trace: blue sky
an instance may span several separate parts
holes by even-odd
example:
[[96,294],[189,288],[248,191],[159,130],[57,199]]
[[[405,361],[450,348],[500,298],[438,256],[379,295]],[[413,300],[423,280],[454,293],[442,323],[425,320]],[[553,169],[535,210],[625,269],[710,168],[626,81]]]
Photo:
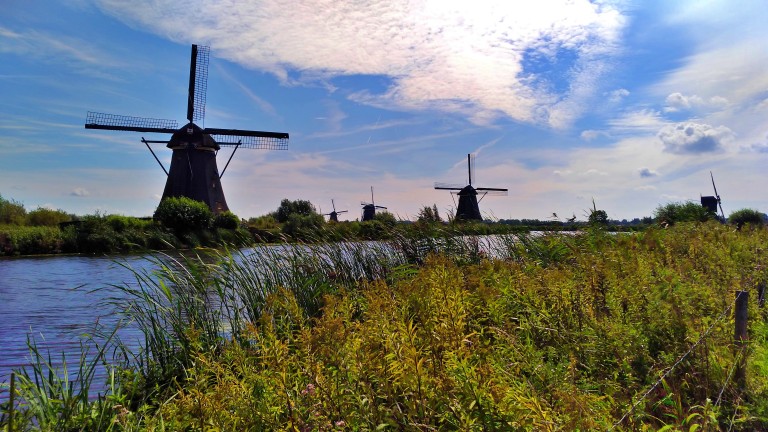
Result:
[[[488,196],[479,204],[486,218],[584,218],[593,201],[615,219],[649,216],[661,204],[712,195],[709,171],[713,172],[726,214],[744,207],[768,212],[768,195],[764,186],[768,153],[768,4],[763,1],[555,1],[347,1],[95,0],[5,0],[0,13],[0,195],[22,202],[29,211],[42,205],[78,214],[99,212],[151,216],[162,192],[166,177],[140,139],[164,138],[140,133],[84,130],[86,111],[169,119],[185,123],[190,47],[192,43],[211,46],[206,115],[202,126],[289,132],[289,151],[239,150],[222,179],[229,207],[241,217],[259,216],[277,208],[281,199],[307,199],[327,213],[333,198],[348,220],[360,217],[360,202],[370,200],[370,187],[374,186],[376,202],[402,218],[414,218],[422,206],[436,204],[444,214],[456,207],[449,192],[433,190],[434,182],[465,183],[467,153],[476,154],[475,186],[509,187],[509,197]],[[160,145],[153,148],[167,168],[171,152]],[[220,171],[230,155],[226,149],[219,153]]]

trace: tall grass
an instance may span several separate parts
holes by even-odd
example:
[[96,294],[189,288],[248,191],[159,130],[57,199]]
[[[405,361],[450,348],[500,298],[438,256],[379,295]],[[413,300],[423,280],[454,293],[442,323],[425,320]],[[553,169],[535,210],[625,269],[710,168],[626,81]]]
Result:
[[[732,321],[727,312],[735,290],[751,288],[768,280],[768,259],[763,252],[768,235],[762,230],[739,232],[717,224],[681,225],[668,230],[652,230],[632,235],[612,235],[597,229],[576,235],[457,236],[450,232],[418,236],[397,236],[387,243],[356,242],[264,247],[231,251],[200,250],[194,255],[153,255],[153,271],[135,271],[135,284],[118,286],[110,305],[142,335],[141,349],[132,351],[130,342],[114,339],[110,349],[121,356],[111,362],[123,368],[114,377],[113,399],[100,398],[115,423],[128,430],[499,430],[608,429],[634,406],[618,429],[735,427],[744,430],[767,427],[768,379],[759,373],[766,365],[763,345],[756,346],[749,358],[748,385],[743,394],[728,379],[737,355],[731,347]],[[764,315],[751,303],[751,333],[764,342]],[[27,408],[27,425],[54,415]],[[636,401],[664,375],[664,381],[643,399]],[[47,402],[50,413],[64,412],[64,407]],[[720,392],[723,401],[711,403]]]

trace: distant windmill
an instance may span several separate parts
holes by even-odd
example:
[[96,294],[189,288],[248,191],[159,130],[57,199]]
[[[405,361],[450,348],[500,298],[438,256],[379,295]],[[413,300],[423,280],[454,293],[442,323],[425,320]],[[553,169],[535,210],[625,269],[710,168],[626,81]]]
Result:
[[366,221],[373,220],[375,215],[376,209],[387,209],[387,207],[381,206],[376,206],[374,200],[373,188],[371,185],[371,203],[361,202],[362,208],[362,221]]
[[[289,134],[284,133],[229,129],[202,128],[195,124],[195,120],[204,120],[209,56],[209,47],[192,45],[187,110],[187,124],[180,128],[175,120],[168,120],[88,112],[85,128],[111,130],[172,134],[169,141],[142,140],[165,172],[167,179],[162,198],[183,196],[206,203],[214,213],[218,213],[229,210],[220,181],[238,147],[261,149],[280,150],[287,149]],[[170,171],[166,170],[149,145],[151,143],[164,143],[169,148],[173,150]],[[223,170],[220,175],[216,162],[216,155],[221,146],[235,146]]]
[[717,210],[719,206],[722,220],[725,220],[725,218],[721,203],[721,199],[717,191],[712,172],[710,170],[710,174],[715,196],[701,196],[701,205],[707,209],[708,211],[717,215]]
[[[467,155],[468,169],[468,185],[464,186],[458,185],[452,185],[441,183],[436,183],[434,188],[440,190],[451,190],[451,193],[458,195],[459,199],[456,215],[456,220],[483,220],[479,208],[479,202],[487,195],[507,195],[508,188],[477,188],[473,187],[473,172],[474,158],[469,154]],[[480,200],[476,197],[480,194]]]
[[348,211],[346,210],[337,211],[335,208],[335,204],[333,199],[332,198],[332,203],[333,211],[329,213],[323,214],[329,216],[329,221],[333,221],[338,222],[338,214],[345,213]]

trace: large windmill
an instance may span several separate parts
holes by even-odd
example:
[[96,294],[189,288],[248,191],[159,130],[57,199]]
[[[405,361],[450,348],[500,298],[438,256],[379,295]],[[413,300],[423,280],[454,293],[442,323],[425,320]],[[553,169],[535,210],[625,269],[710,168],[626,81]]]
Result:
[[[85,128],[125,131],[171,134],[170,140],[162,141],[141,139],[145,144],[167,175],[167,179],[162,198],[183,196],[206,203],[214,213],[218,213],[229,210],[220,181],[238,147],[277,150],[287,150],[289,135],[285,133],[229,129],[201,128],[194,121],[204,121],[209,57],[209,47],[192,45],[187,110],[188,123],[180,128],[175,120],[168,120],[88,112]],[[170,168],[167,171],[148,144],[162,143],[173,150]],[[217,153],[221,146],[230,146],[234,148],[222,172],[219,172],[216,162]]]
[[714,180],[712,172],[710,170],[710,174],[715,196],[701,196],[700,198],[702,207],[703,206],[710,212],[717,215],[717,210],[719,206],[721,216],[724,222],[725,218],[721,203],[721,199],[717,191]]
[[371,203],[361,202],[362,208],[362,221],[366,221],[373,220],[375,215],[376,209],[387,209],[387,207],[375,205],[373,192],[373,188],[371,185]]
[[329,221],[339,222],[338,221],[338,214],[345,213],[347,212],[347,210],[343,210],[337,211],[335,208],[335,204],[333,198],[332,201],[332,205],[333,211],[329,213],[323,214],[329,216]]
[[[508,188],[474,188],[473,183],[474,178],[473,175],[474,157],[470,154],[467,155],[468,171],[468,184],[464,186],[458,185],[452,185],[441,183],[436,183],[434,188],[440,190],[451,190],[451,193],[458,195],[459,199],[456,215],[456,220],[483,220],[479,208],[479,202],[487,195],[507,195]],[[481,195],[478,201],[478,195]]]

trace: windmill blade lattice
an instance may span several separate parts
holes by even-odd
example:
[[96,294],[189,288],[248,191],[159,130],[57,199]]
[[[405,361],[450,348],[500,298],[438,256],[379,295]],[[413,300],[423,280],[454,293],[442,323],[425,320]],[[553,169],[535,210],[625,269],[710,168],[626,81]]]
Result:
[[164,133],[173,133],[177,131],[179,127],[176,120],[160,119],[110,114],[88,111],[85,126],[86,129],[95,129],[110,130]]
[[287,133],[280,133],[256,131],[250,131],[230,129],[223,129],[207,128],[203,131],[209,135],[220,145],[239,145],[244,148],[276,150],[287,150],[289,137]]
[[199,120],[204,120],[207,91],[208,68],[210,48],[205,46],[192,45],[192,50],[190,66],[190,75],[188,97],[187,119],[192,122]]

